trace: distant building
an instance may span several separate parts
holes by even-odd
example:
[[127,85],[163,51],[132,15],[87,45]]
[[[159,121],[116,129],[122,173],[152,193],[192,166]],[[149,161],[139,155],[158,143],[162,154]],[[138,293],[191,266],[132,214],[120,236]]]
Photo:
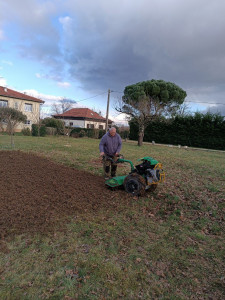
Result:
[[[40,118],[40,105],[44,103],[45,102],[39,99],[28,95],[24,93],[21,93],[5,87],[1,86],[0,87],[0,107],[8,107],[16,109],[20,111],[27,116],[27,120],[25,124],[21,123],[17,126],[15,130],[16,132],[20,132],[22,129],[27,128],[31,129],[31,125],[38,122]],[[6,129],[6,125],[2,124],[4,125],[2,127],[4,131]]]
[[[88,108],[74,108],[72,109],[65,112],[65,113],[53,115],[54,118],[64,121],[65,125],[71,127],[90,128],[101,129],[105,130],[106,126],[106,119],[101,116],[97,113],[93,111]],[[110,128],[112,125],[112,121],[108,119],[108,124]]]

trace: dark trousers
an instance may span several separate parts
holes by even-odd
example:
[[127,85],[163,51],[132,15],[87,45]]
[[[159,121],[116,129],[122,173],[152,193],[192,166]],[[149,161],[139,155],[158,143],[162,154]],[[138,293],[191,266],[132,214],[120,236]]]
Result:
[[115,177],[116,176],[117,164],[110,159],[113,159],[114,161],[115,157],[104,156],[103,159],[103,164],[104,176],[106,177],[110,177],[110,173],[111,173],[111,177]]

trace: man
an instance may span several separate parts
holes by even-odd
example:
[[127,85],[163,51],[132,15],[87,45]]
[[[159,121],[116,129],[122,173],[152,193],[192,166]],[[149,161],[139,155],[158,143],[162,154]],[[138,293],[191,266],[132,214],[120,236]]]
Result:
[[103,167],[104,171],[105,179],[109,179],[110,177],[110,166],[111,168],[111,177],[115,177],[116,176],[117,164],[112,162],[109,158],[114,159],[119,155],[122,145],[122,141],[120,135],[116,132],[116,128],[114,127],[113,127],[109,129],[109,130],[102,138],[99,145],[100,152],[100,156],[103,157]]

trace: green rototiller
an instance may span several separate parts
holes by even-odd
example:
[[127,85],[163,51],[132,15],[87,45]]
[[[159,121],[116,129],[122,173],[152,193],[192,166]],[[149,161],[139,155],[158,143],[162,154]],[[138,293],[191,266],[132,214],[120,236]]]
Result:
[[157,161],[151,157],[144,157],[137,160],[142,162],[134,167],[133,163],[129,160],[124,159],[124,158],[121,154],[117,160],[110,159],[115,163],[129,163],[131,167],[131,171],[128,175],[122,176],[117,176],[107,180],[105,182],[106,185],[112,188],[123,186],[125,189],[125,191],[135,196],[139,196],[144,194],[146,190],[151,189],[149,190],[154,191],[157,187],[158,183],[165,181],[165,173],[162,168],[162,164]]

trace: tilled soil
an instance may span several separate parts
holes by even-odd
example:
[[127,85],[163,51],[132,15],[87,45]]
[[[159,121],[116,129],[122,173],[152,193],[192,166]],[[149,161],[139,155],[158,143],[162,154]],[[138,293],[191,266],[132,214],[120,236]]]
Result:
[[18,151],[0,151],[0,232],[2,239],[12,234],[33,233],[45,233],[62,229],[70,217],[76,217],[79,213],[94,212],[99,209],[109,209],[113,204],[115,199],[127,198],[127,194],[123,191],[112,191],[104,185],[104,179],[99,176],[95,176],[89,173],[58,164],[46,158],[41,157],[31,153],[25,153]]

